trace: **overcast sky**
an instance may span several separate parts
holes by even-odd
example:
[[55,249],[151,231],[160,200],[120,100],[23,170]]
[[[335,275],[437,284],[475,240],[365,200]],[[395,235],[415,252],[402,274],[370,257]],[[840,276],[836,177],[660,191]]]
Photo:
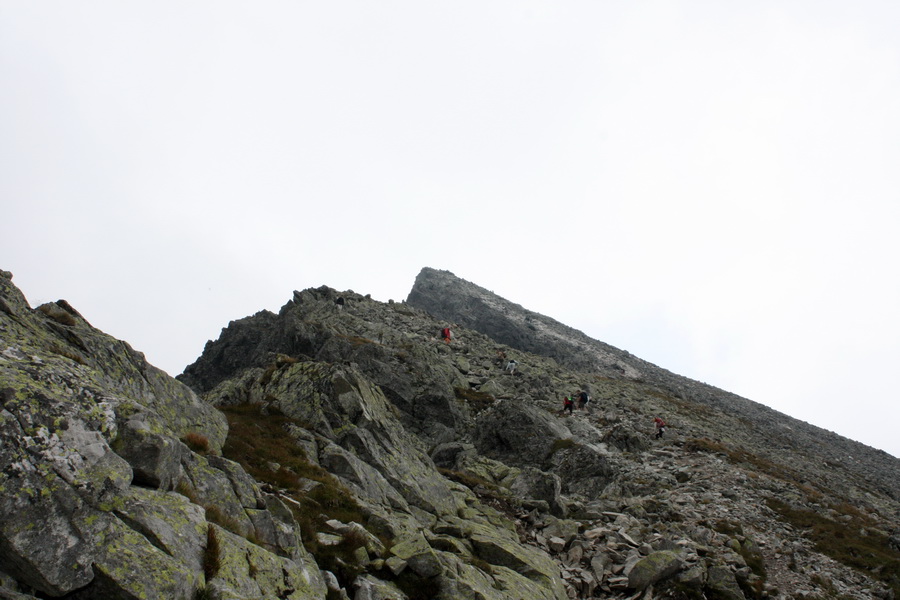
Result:
[[402,301],[422,266],[443,269],[679,374],[704,381],[899,456],[900,283],[900,4],[892,0],[722,2],[718,1],[368,2],[91,1],[0,0],[0,268],[9,270],[33,306],[64,297],[95,326],[126,341],[172,375],[179,374],[229,322],[264,309],[278,311],[296,289],[323,286]]

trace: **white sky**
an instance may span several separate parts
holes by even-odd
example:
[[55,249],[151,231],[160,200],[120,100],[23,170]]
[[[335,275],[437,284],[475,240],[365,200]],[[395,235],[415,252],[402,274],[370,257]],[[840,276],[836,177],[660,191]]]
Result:
[[326,285],[386,299],[404,300],[422,266],[443,269],[675,372],[707,382],[899,456],[900,276],[900,4],[892,0],[723,2],[717,1],[379,2],[85,1],[0,0],[0,262],[34,305],[65,297],[94,325],[144,351],[150,361],[175,376],[229,321],[285,304],[293,290]]

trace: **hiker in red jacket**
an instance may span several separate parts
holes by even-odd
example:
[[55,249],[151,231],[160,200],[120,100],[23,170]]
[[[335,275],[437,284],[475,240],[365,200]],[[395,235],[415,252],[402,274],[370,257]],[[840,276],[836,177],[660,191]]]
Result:
[[444,327],[441,331],[441,337],[445,342],[449,344],[451,340],[451,332],[449,327]]
[[656,431],[655,438],[658,439],[662,438],[665,431],[666,425],[664,421],[660,417],[655,417],[654,422],[656,427]]

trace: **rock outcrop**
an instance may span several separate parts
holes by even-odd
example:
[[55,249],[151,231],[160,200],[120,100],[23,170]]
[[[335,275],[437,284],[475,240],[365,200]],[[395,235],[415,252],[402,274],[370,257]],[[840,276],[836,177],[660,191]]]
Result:
[[[843,459],[809,441],[823,432],[732,395],[669,373],[439,271],[424,270],[406,303],[385,302],[324,287],[297,292],[277,314],[266,311],[230,323],[176,381],[150,365],[128,345],[95,330],[64,300],[31,309],[6,273],[0,279],[0,598],[326,598],[402,600],[620,598],[894,598],[900,590],[900,556],[896,541],[898,460],[832,434]],[[560,399],[586,388],[593,397],[585,409],[563,413]],[[663,413],[671,428],[661,440],[653,439],[652,416]],[[455,338],[448,344],[437,336],[445,321],[453,321]],[[758,436],[767,427],[796,434]],[[504,369],[511,358],[519,364],[514,372]]]
[[[272,577],[255,576],[257,597],[323,598],[326,590],[315,561],[295,539],[289,546],[290,557],[279,557],[279,546],[259,524],[267,521],[293,532],[297,524],[288,510],[270,510],[269,503],[281,504],[277,497],[264,493],[239,465],[219,456],[228,431],[225,416],[186,387],[146,362],[142,354],[95,329],[64,300],[31,309],[6,272],[0,279],[0,493],[0,593],[3,597],[130,598],[193,598],[200,590],[219,589],[219,597],[251,598],[225,577],[231,555],[245,569],[253,554],[261,566],[281,562]],[[216,537],[240,539],[249,551],[235,555],[232,544],[210,544]],[[234,523],[239,533],[259,541],[255,545],[218,527],[216,521]],[[207,567],[221,561],[219,575]]]

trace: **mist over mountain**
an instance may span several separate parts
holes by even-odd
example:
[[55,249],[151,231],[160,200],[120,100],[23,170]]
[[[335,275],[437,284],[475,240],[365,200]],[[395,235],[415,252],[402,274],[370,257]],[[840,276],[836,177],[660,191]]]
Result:
[[[0,276],[0,597],[17,599],[258,598],[385,600],[655,598],[896,598],[900,592],[900,460],[712,386],[683,378],[449,274],[426,268],[419,274],[406,302],[378,302],[363,294],[323,287],[295,292],[277,313],[265,311],[229,322],[179,378],[168,377],[128,344],[97,330],[65,299],[31,308],[6,271]],[[584,390],[591,398],[585,406],[563,410],[563,399]],[[666,421],[665,433],[657,438],[654,417]]]

